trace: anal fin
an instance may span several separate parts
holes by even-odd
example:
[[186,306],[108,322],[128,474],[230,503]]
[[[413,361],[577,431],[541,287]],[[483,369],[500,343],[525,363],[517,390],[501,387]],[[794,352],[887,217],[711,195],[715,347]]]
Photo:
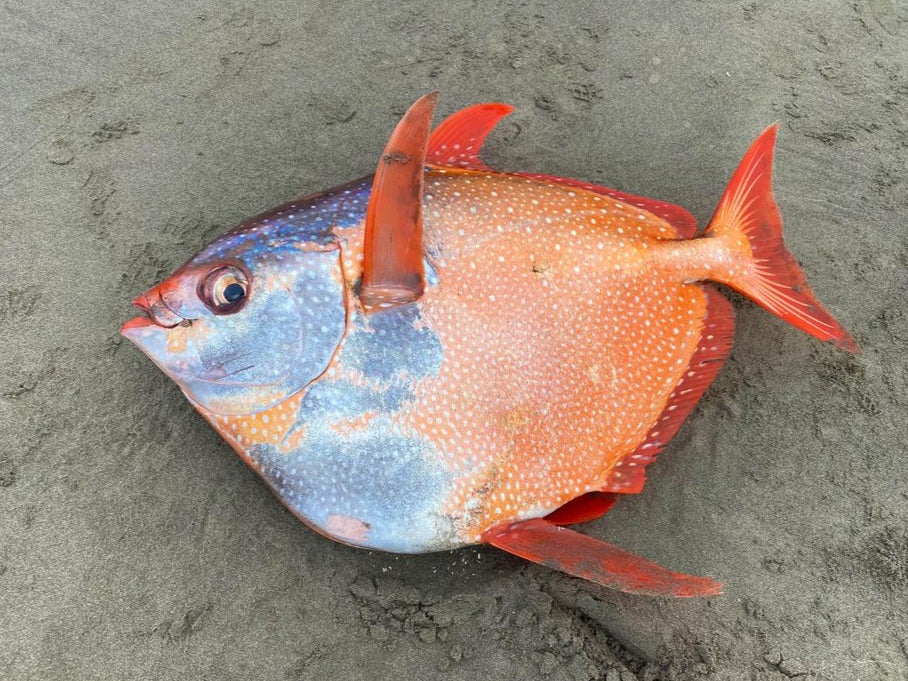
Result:
[[537,518],[491,529],[483,535],[483,542],[528,560],[625,593],[656,596],[690,597],[719,595],[722,585],[707,577],[689,575],[668,570],[649,560],[635,555],[613,545],[553,524],[544,519]]
[[608,482],[601,490],[610,492],[638,493],[642,490],[645,480],[645,468],[675,435],[719,372],[731,350],[734,332],[733,309],[727,299],[711,284],[699,284],[706,298],[705,317],[696,348],[680,381],[671,393],[663,410],[645,438],[635,450],[620,460],[612,470]]

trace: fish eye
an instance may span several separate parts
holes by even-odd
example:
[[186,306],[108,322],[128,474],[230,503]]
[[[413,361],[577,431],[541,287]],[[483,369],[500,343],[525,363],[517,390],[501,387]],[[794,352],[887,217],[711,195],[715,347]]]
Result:
[[213,270],[202,280],[199,290],[199,295],[202,301],[216,314],[229,314],[239,310],[249,295],[249,283],[245,274],[236,267],[228,266],[222,266]]

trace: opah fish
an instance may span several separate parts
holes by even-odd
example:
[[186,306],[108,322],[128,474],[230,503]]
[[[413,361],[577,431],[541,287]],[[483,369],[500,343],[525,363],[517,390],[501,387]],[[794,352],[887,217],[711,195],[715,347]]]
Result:
[[331,539],[357,546],[403,553],[438,551],[482,542],[585,579],[629,592],[686,596],[716,594],[721,587],[710,578],[682,575],[563,526],[603,515],[620,496],[641,491],[646,467],[669,441],[718,372],[733,343],[733,308],[710,282],[724,283],[818,339],[855,352],[857,344],[813,296],[797,263],[783,245],[780,219],[770,185],[776,127],[767,128],[749,148],[703,234],[684,208],[567,178],[492,171],[478,157],[485,136],[512,107],[485,103],[457,112],[430,132],[435,93],[416,101],[395,129],[373,176],[273,209],[219,238],[134,302],[144,312],[121,330],[180,386],[191,403],[257,473],[300,520]]

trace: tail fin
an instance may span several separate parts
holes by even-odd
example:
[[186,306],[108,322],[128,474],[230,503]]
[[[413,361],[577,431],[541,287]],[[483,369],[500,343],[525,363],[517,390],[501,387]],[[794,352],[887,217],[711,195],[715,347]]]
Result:
[[837,347],[852,352],[860,352],[856,342],[815,298],[796,260],[784,246],[782,235],[782,220],[772,194],[771,171],[777,124],[766,129],[752,144],[733,176],[704,235],[723,238],[732,250],[743,256],[744,266],[742,270],[731,270],[728,277],[721,277],[722,282],[738,290],[777,316],[818,339],[832,341]]

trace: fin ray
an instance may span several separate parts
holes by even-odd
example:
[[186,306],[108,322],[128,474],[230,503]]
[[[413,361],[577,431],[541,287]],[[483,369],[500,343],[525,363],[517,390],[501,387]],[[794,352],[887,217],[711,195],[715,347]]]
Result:
[[696,236],[699,230],[696,220],[691,213],[682,207],[674,204],[627,193],[608,187],[598,185],[588,182],[555,176],[535,173],[514,173],[519,176],[582,189],[624,202],[647,211],[661,218],[670,224],[676,230],[675,238],[692,238]]
[[711,596],[721,594],[722,585],[707,577],[688,575],[671,571],[647,559],[635,555],[608,543],[553,524],[544,519],[536,518],[490,529],[483,536],[483,542],[528,560],[607,587],[631,594],[680,597]]
[[426,159],[428,163],[448,167],[461,167],[482,170],[490,169],[480,159],[480,151],[487,136],[501,119],[513,112],[514,107],[503,103],[492,102],[478,104],[458,111],[443,120],[433,131],[429,139]]
[[751,145],[731,179],[707,228],[706,236],[724,239],[729,249],[744,258],[743,271],[718,272],[715,278],[741,292],[775,315],[818,339],[833,342],[837,347],[852,352],[860,351],[855,340],[815,298],[797,261],[785,247],[782,232],[782,221],[772,192],[772,163],[778,124],[767,128]]
[[425,284],[422,225],[423,181],[430,122],[438,96],[436,91],[419,99],[410,107],[393,132],[384,150],[375,175],[365,218],[363,277],[361,299],[366,310],[412,302],[422,295]]

